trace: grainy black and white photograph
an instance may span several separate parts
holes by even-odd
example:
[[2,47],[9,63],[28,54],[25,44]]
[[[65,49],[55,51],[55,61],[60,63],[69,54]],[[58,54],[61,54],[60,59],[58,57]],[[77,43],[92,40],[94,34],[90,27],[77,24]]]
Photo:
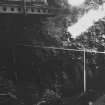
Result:
[[0,0],[0,105],[105,105],[105,0]]

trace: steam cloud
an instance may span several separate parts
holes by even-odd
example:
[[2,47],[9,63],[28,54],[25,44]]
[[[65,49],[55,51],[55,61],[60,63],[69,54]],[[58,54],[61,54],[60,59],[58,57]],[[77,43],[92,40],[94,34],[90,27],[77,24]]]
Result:
[[100,5],[98,9],[92,9],[90,10],[86,13],[80,18],[79,18],[77,23],[73,24],[73,25],[68,27],[67,30],[69,33],[70,31],[70,35],[71,34],[73,38],[75,38],[79,36],[83,33],[87,31],[90,27],[94,25],[94,23],[105,17],[105,3],[101,4],[103,5]]

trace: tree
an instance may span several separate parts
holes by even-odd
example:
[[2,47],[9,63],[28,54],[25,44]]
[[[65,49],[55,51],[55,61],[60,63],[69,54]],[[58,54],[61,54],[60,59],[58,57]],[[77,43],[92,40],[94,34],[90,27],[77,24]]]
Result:
[[[93,25],[88,31],[82,34],[81,35],[81,36],[76,39],[72,39],[68,33],[66,31],[67,27],[73,24],[77,21],[77,18],[78,14],[82,12],[82,10],[78,10],[77,8],[71,8],[70,12],[68,8],[67,8],[62,11],[61,11],[57,14],[55,16],[46,18],[42,23],[42,30],[41,28],[42,34],[40,35],[43,35],[45,37],[49,37],[49,39],[42,44],[43,46],[47,44],[44,43],[47,43],[53,39],[54,42],[55,40],[56,45],[54,43],[50,45],[48,44],[46,45],[52,46],[56,46],[57,45],[58,47],[69,48],[81,49],[86,48],[84,49],[91,50],[104,51],[105,39],[105,21],[101,20],[100,20]],[[45,80],[43,79],[49,80],[48,78],[46,79],[46,74],[48,74],[49,76],[49,78],[54,78],[50,76],[53,74],[55,80],[60,81],[61,81],[60,79],[56,78],[55,74],[60,75],[63,79],[64,80],[71,80],[70,75],[66,75],[70,73],[74,74],[73,75],[72,79],[74,76],[75,78],[72,82],[76,81],[75,82],[73,85],[77,82],[76,86],[78,86],[78,80],[81,80],[81,76],[82,78],[83,76],[83,63],[84,65],[83,56],[83,52],[67,51],[60,51],[52,49],[48,50],[43,48],[44,49],[40,51],[42,53],[39,53],[39,50],[38,51],[38,55],[42,64],[42,65],[39,66],[43,68],[39,71],[44,73],[42,73],[43,77],[42,79]],[[100,54],[90,53],[86,53],[86,65],[87,77],[89,78],[91,77],[92,79],[95,75],[99,74],[98,70],[102,70],[101,65],[104,69],[104,65],[101,63],[104,62],[105,60],[104,54],[103,56],[102,54],[100,58]],[[56,72],[56,68],[52,69],[53,65],[57,63],[57,59],[58,60],[62,61],[61,65],[56,65],[57,68],[62,67],[62,70],[58,69],[58,72]],[[44,67],[52,72],[48,73],[46,72],[48,71],[43,71],[43,69]],[[55,83],[50,81],[49,83],[51,86],[51,82],[52,83],[54,87]],[[63,85],[61,86],[65,85],[61,82],[57,82]],[[52,68],[48,69],[48,66]],[[81,81],[82,84],[84,82],[82,81]],[[45,77],[43,74],[45,73]],[[72,87],[71,85],[72,83],[69,85]],[[73,69],[69,69],[72,68],[73,66]],[[36,41],[38,41],[37,39]],[[53,57],[53,61],[52,59]],[[83,77],[82,79],[83,81]],[[102,60],[103,58],[103,61]],[[59,89],[60,91],[60,88]]]

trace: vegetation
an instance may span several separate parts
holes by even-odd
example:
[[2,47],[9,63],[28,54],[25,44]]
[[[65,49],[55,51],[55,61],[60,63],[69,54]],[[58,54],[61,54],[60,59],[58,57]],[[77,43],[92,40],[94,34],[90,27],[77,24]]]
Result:
[[[81,91],[83,91],[83,67],[84,63],[83,52],[72,51],[49,49],[35,47],[33,51],[33,63],[35,70],[36,71],[37,71],[40,82],[40,87],[41,85],[44,90],[48,89],[50,93],[55,92],[58,96],[63,97],[70,97],[75,94],[76,94]],[[46,18],[43,22],[42,20],[41,31],[39,39],[40,40],[34,40],[33,43],[34,47],[37,43],[38,41],[38,45],[44,46],[68,48],[71,49],[71,48],[76,49],[84,49],[84,48],[89,51],[104,51],[105,49],[105,20],[100,20],[93,25],[88,31],[82,34],[78,38],[74,39],[72,39],[70,34],[66,32],[67,27],[71,25],[77,21],[77,16],[83,12],[82,10],[78,10],[77,8],[71,8],[71,11],[67,8],[60,12],[55,16]],[[86,62],[87,82],[87,88],[98,89],[95,87],[98,87],[97,84],[100,84],[100,91],[101,89],[101,85],[100,81],[105,79],[102,77],[99,82],[99,78],[105,73],[104,70],[105,66],[104,65],[105,58],[104,54],[94,53],[88,53],[87,51],[86,56]],[[42,39],[42,35],[43,37],[45,39]],[[96,80],[98,82],[96,83],[95,83]],[[46,92],[43,94],[47,94]],[[64,7],[64,4],[63,6],[60,7]],[[105,90],[104,87],[103,90]],[[34,32],[34,27],[33,30]],[[93,84],[94,81],[94,85]]]

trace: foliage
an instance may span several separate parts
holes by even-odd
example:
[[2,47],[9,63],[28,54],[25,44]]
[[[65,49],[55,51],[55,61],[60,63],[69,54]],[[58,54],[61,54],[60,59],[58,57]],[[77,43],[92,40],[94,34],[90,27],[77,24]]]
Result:
[[50,6],[56,8],[67,8],[68,4],[67,5],[67,0],[61,0],[57,1],[59,0],[55,0],[51,1],[53,0],[48,0],[49,7]]
[[[37,49],[36,47],[34,54],[36,55],[35,59],[37,58],[36,62],[38,65],[38,58],[39,60],[39,65],[37,66],[40,71],[41,79],[40,79],[42,84],[43,81],[44,85],[46,84],[45,89],[47,86],[47,88],[52,90],[57,89],[62,93],[62,89],[66,88],[64,87],[69,87],[69,91],[73,89],[76,86],[83,86],[83,67],[84,63],[83,52],[67,51],[63,50],[61,51],[53,49],[47,49],[41,48]],[[90,50],[95,51],[104,51],[105,39],[105,22],[104,20],[100,20],[93,25],[88,31],[82,34],[81,35],[81,36],[76,39],[72,39],[69,33],[66,32],[67,27],[71,25],[77,21],[78,14],[80,11],[75,8],[69,11],[70,14],[62,12],[61,12],[52,17],[49,17],[41,23],[43,24],[42,29],[43,34],[41,34],[45,37],[49,37],[49,39],[42,44],[42,46],[46,45],[46,43],[50,46],[56,46],[65,48],[82,49]],[[94,78],[97,74],[100,74],[100,70],[103,70],[105,67],[103,63],[105,61],[105,57],[104,54],[88,53],[86,53],[86,66],[87,78],[88,78],[91,80],[90,78]],[[48,44],[51,41],[55,41],[55,44]],[[59,87],[54,87],[57,85]],[[72,74],[72,77],[69,76]]]
[[[105,35],[105,21],[100,20],[94,24],[95,25],[91,27],[88,31],[89,32],[86,32],[77,39],[79,43],[83,44],[85,48],[90,49],[103,51],[102,50],[104,51],[105,37],[104,39]],[[103,49],[99,49],[102,48],[103,47]]]
[[67,39],[71,37],[68,35],[67,34],[69,33],[66,33],[67,27],[73,23],[75,23],[77,20],[76,16],[78,13],[79,12],[75,9],[71,11],[68,12],[71,14],[66,13],[65,14],[63,10],[63,13],[57,13],[59,14],[53,17],[49,17],[46,19],[47,20],[43,22],[43,28],[42,26],[43,33],[49,36],[57,41],[57,43],[58,43],[62,46],[65,42],[65,41],[69,40]]

